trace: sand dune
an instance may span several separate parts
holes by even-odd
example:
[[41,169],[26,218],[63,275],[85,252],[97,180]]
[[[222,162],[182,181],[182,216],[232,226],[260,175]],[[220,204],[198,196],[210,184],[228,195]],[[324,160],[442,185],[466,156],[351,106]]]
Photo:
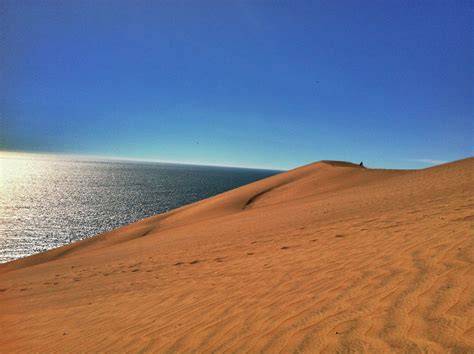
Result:
[[349,163],[323,161],[299,168],[68,246],[5,264],[0,266],[0,351],[69,352],[100,351],[221,352],[327,352],[346,351],[397,352],[474,352],[474,252],[473,241],[474,201],[474,157],[424,170],[410,171],[366,169]]

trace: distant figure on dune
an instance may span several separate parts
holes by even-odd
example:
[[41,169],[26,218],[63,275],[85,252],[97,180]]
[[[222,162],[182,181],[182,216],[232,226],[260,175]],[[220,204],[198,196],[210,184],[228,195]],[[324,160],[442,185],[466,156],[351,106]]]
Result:
[[364,167],[364,165],[362,161],[361,161],[359,165],[359,166]]

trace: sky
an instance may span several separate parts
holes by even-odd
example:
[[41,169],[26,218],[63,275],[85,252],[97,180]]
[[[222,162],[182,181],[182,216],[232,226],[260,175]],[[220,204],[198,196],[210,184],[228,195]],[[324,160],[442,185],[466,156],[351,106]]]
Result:
[[370,167],[395,168],[420,168],[473,155],[473,51],[473,1],[378,1],[316,1],[290,0],[164,1],[84,0],[52,1],[1,0],[0,5],[0,150],[93,155],[189,163],[286,169],[324,159],[363,162]]

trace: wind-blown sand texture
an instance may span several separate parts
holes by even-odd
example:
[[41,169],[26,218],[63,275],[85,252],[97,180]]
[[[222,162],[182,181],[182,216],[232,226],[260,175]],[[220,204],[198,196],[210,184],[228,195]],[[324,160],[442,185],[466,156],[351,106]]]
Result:
[[37,352],[132,351],[189,352],[295,352],[369,351],[374,352],[474,352],[474,271],[473,267],[474,175],[474,157],[423,170],[409,171],[366,169],[349,163],[324,161],[305,166],[133,224],[80,242],[0,266],[0,350]]

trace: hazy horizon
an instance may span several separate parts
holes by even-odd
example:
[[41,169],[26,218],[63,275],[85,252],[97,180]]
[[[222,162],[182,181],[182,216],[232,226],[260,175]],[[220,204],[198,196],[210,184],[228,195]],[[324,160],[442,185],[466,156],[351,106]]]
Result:
[[[266,168],[258,166],[221,165],[215,164],[209,164],[196,162],[178,161],[180,162],[145,158],[124,157],[101,155],[53,152],[29,151],[0,150],[0,158],[39,159],[63,159],[80,160],[98,162],[110,162],[139,163],[162,164],[190,166],[211,167],[218,167],[227,168],[276,171],[283,172],[291,170],[293,168]],[[474,156],[466,156],[455,160],[447,161],[424,159],[418,159],[415,161],[407,160],[406,163],[415,162],[425,164],[425,166],[411,169],[416,170],[461,160]],[[322,161],[329,161],[329,159],[321,159],[306,163],[309,164]],[[360,161],[331,160],[334,161],[348,162],[356,164]],[[383,168],[376,165],[368,166],[364,163],[367,168]],[[408,168],[394,168],[401,170],[411,170]],[[305,165],[303,165],[293,167],[297,168]]]
[[70,153],[52,152],[30,151],[0,150],[0,158],[27,159],[36,158],[43,159],[66,159],[90,161],[101,162],[99,161],[112,162],[148,163],[193,166],[208,167],[220,167],[225,168],[265,170],[272,171],[286,171],[286,169],[265,168],[249,166],[221,165],[216,165],[193,162],[185,162],[187,161],[180,162],[142,158],[126,157],[114,156]]

